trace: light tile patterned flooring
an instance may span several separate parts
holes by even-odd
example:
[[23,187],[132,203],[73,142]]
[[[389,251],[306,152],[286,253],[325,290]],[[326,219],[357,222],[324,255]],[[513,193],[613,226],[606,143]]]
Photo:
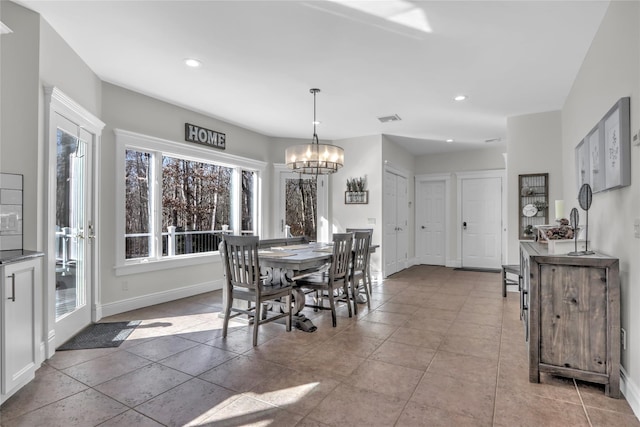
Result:
[[518,294],[512,293],[503,300],[499,274],[462,271],[441,267],[421,266],[405,270],[374,286],[371,311],[361,304],[359,316],[350,319],[342,306],[337,328],[331,328],[330,312],[304,312],[319,327],[315,333],[285,332],[283,324],[262,325],[258,348],[251,348],[251,328],[236,322],[227,340],[221,338],[221,292],[214,292],[114,316],[103,321],[138,320],[144,321],[120,348],[58,352],[39,369],[35,379],[0,408],[1,426],[210,426],[434,426],[640,426],[627,402],[605,397],[601,386],[544,376],[542,385],[528,383],[526,349],[519,314]]

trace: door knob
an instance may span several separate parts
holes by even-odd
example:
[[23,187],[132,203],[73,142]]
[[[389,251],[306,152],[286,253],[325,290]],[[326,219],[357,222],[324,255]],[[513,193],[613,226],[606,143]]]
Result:
[[426,228],[424,225],[420,227],[423,229],[427,229]]
[[467,227],[467,222],[463,222],[463,229],[465,229],[466,231]]

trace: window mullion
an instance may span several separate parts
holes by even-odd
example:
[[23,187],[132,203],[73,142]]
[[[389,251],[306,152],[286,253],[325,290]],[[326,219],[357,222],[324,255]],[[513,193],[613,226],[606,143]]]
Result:
[[152,178],[153,176],[152,203],[153,208],[152,215],[152,220],[153,252],[152,257],[158,259],[162,258],[162,175],[162,160],[163,156],[161,152],[153,152],[153,165]]

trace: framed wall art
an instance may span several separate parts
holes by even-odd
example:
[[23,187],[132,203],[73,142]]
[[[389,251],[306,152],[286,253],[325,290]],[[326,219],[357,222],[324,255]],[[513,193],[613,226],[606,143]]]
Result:
[[589,183],[590,177],[589,152],[589,145],[587,139],[585,138],[577,145],[575,150],[576,160],[576,174],[577,190],[579,191],[583,184]]
[[576,181],[578,190],[586,183],[590,184],[594,193],[630,185],[631,181],[630,136],[630,115],[629,111],[630,97],[620,99],[607,113],[580,143],[575,147],[576,165]]
[[605,189],[604,154],[604,141],[602,135],[602,126],[598,126],[585,138],[585,144],[588,143],[589,161],[589,183],[591,186],[593,192],[598,192]]
[[630,117],[629,110],[630,98],[622,98],[610,109],[601,122],[604,130],[605,170],[605,180],[607,189],[617,188],[630,185],[631,181],[630,166]]

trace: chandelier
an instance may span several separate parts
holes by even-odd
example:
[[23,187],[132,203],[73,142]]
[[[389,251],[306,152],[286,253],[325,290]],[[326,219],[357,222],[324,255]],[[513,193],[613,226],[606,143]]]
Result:
[[320,144],[316,131],[316,126],[318,123],[316,120],[316,94],[321,90],[313,87],[310,91],[314,97],[314,110],[313,135],[311,143],[293,146],[286,149],[285,154],[285,159],[287,166],[295,172],[303,174],[330,174],[335,172],[344,165],[344,150],[340,147],[328,144]]

